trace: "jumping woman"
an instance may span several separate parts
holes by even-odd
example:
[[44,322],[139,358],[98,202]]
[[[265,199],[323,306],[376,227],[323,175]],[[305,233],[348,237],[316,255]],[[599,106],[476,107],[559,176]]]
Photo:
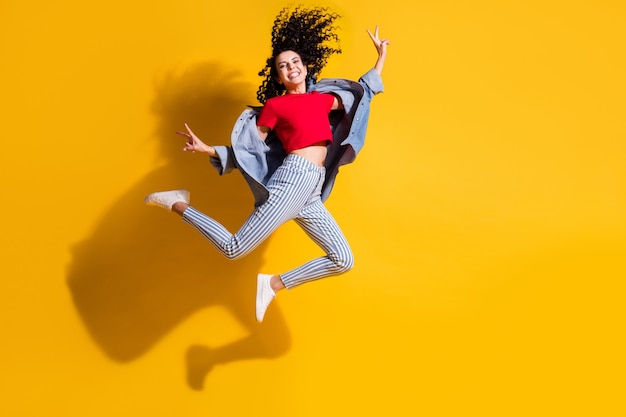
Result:
[[373,96],[383,91],[381,75],[386,57],[388,40],[379,38],[378,26],[374,32],[367,31],[377,51],[375,66],[356,82],[343,79],[317,79],[329,56],[342,51],[330,43],[338,40],[333,22],[340,16],[323,8],[283,10],[274,21],[272,36],[272,55],[259,75],[265,77],[256,95],[263,107],[244,110],[234,126],[231,146],[207,146],[185,123],[185,132],[176,132],[187,139],[183,150],[208,154],[212,164],[221,175],[236,168],[243,174],[255,197],[255,209],[236,233],[232,234],[219,223],[190,205],[189,190],[177,190],[154,193],[145,198],[146,204],[161,207],[176,213],[208,239],[229,260],[243,257],[254,249],[280,226],[293,219],[326,254],[291,270],[278,274],[257,274],[256,319],[262,321],[268,306],[279,291],[350,270],[354,264],[352,251],[343,233],[323,203],[331,191],[339,166],[352,162],[363,146],[369,113],[369,104]]

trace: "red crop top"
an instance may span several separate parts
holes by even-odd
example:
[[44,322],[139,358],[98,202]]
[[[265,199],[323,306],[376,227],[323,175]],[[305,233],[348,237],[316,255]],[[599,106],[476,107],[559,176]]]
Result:
[[300,94],[288,94],[267,100],[257,120],[257,125],[274,129],[283,146],[288,153],[311,145],[321,141],[333,141],[328,117],[334,102],[334,96],[330,94],[322,94],[315,92]]

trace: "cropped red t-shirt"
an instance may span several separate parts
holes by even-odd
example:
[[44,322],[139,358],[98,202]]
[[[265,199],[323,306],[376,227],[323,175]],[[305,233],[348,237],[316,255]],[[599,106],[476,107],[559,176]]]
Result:
[[330,94],[321,94],[315,91],[303,94],[288,94],[271,98],[267,100],[257,120],[257,125],[274,129],[283,146],[288,153],[311,145],[321,141],[332,141],[332,134],[328,117],[334,101],[334,96]]

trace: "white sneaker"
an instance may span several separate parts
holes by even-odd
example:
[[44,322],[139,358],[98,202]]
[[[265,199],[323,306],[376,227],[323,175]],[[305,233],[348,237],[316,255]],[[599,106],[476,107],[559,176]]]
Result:
[[256,317],[258,322],[262,322],[266,311],[268,307],[271,302],[275,297],[275,293],[272,289],[270,285],[270,280],[273,275],[265,274],[258,274],[257,281],[256,306]]
[[145,197],[144,202],[148,205],[161,207],[167,209],[171,211],[174,204],[178,202],[183,202],[189,204],[189,198],[190,194],[189,191],[180,189],[182,190],[175,190],[162,192],[152,193]]

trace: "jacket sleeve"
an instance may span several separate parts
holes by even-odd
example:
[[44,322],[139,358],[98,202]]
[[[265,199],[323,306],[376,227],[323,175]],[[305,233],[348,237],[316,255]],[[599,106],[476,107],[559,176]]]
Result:
[[214,146],[218,156],[210,157],[210,162],[213,167],[217,170],[219,175],[223,175],[229,173],[236,168],[235,160],[233,152],[231,147],[227,146]]
[[375,95],[384,92],[384,87],[382,79],[380,75],[374,68],[370,70],[359,79],[359,82],[369,88],[372,94]]

